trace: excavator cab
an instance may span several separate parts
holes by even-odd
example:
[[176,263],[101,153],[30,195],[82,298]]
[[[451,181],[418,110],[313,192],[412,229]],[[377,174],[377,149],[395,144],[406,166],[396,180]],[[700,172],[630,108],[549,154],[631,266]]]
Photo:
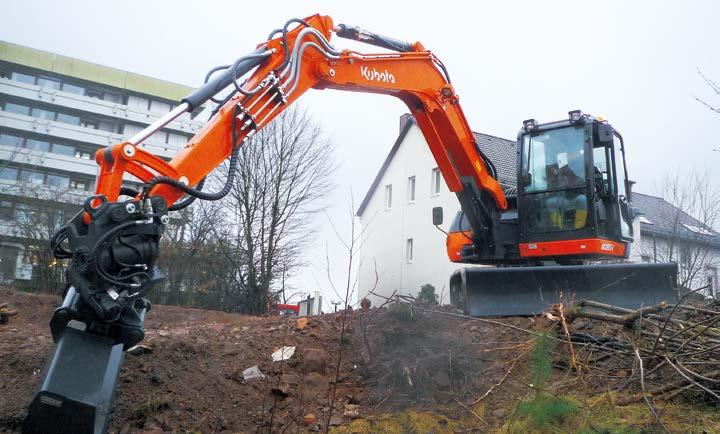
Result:
[[518,183],[517,188],[519,251],[521,257],[564,262],[607,257],[627,258],[632,237],[632,212],[628,200],[629,186],[621,137],[607,121],[572,110],[566,120],[538,125],[533,119],[524,121],[518,137]]
[[[568,113],[566,120],[541,124],[532,119],[524,121],[518,136],[517,186],[509,186],[505,193],[510,208],[497,214],[491,232],[476,234],[470,220],[473,210],[462,207],[449,229],[446,241],[449,260],[456,263],[495,265],[491,267],[468,266],[457,270],[450,278],[450,302],[471,316],[530,315],[540,313],[561,300],[567,302],[589,299],[626,308],[637,308],[675,299],[677,268],[675,263],[633,263],[626,261],[633,238],[632,224],[634,213],[630,204],[631,183],[627,176],[622,136],[606,121],[575,110]],[[491,244],[495,249],[481,249]]]

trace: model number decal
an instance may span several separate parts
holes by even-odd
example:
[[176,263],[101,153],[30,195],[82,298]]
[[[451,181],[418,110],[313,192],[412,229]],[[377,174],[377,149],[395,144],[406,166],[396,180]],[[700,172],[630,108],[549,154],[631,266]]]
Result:
[[393,74],[386,70],[379,72],[374,68],[370,69],[365,66],[360,66],[360,72],[362,76],[366,79],[370,81],[375,81],[387,83],[395,83],[395,78]]
[[61,407],[62,405],[62,401],[45,395],[41,395],[40,398],[40,402],[44,403],[45,404],[57,407]]
[[612,244],[608,243],[602,243],[601,246],[601,250],[608,251],[612,251],[614,250],[614,246]]

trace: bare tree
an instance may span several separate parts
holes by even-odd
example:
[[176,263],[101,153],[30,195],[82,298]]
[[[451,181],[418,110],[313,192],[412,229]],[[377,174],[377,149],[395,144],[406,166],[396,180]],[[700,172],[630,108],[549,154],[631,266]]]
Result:
[[[164,266],[173,273],[163,287],[161,300],[245,313],[265,313],[273,302],[290,298],[288,280],[302,264],[303,251],[313,234],[313,219],[322,208],[320,202],[331,186],[330,180],[333,171],[332,146],[305,111],[289,108],[240,149],[236,180],[230,193],[219,206],[204,203],[194,207],[192,219],[175,229],[164,244],[168,257],[162,259]],[[218,189],[225,182],[228,168],[225,164],[208,181],[208,190]]]
[[181,211],[179,218],[173,220],[161,242],[161,253],[158,265],[167,278],[152,294],[151,300],[163,304],[192,305],[219,309],[222,305],[223,291],[227,286],[224,281],[220,281],[230,267],[226,245],[217,235],[219,217],[223,212],[220,202],[197,202],[192,209],[188,208]]
[[77,205],[72,201],[73,194],[68,189],[58,188],[42,185],[35,186],[25,185],[21,187],[23,195],[16,197],[13,223],[15,230],[15,235],[24,249],[24,255],[26,259],[32,266],[32,273],[31,286],[42,291],[57,292],[63,289],[65,262],[55,258],[50,247],[50,240],[58,228],[77,211]]
[[[691,171],[688,175],[675,174],[664,179],[660,189],[662,198],[668,204],[657,208],[659,222],[653,222],[652,242],[643,243],[642,252],[644,256],[653,257],[657,262],[673,261],[678,263],[679,269],[678,282],[681,287],[692,289],[708,285],[708,278],[716,287],[717,269],[720,264],[720,233],[714,231],[720,221],[720,192],[715,186],[709,171]],[[707,295],[717,296],[717,291],[710,288]]]
[[322,130],[311,119],[307,113],[300,109],[291,109],[284,112],[273,122],[257,134],[249,144],[241,148],[238,166],[238,176],[227,205],[228,220],[238,229],[235,239],[237,250],[244,259],[236,268],[237,284],[240,288],[236,309],[243,312],[262,313],[267,311],[271,299],[277,299],[283,289],[280,283],[294,272],[302,263],[302,252],[313,234],[312,220],[321,208],[319,201],[329,190],[333,164],[331,158],[332,145],[322,136]]
[[[700,76],[714,94],[716,97],[720,97],[720,86],[716,82],[705,75],[700,68],[697,68],[698,75]],[[708,102],[708,101],[699,97],[695,96],[696,101],[700,102],[702,104],[712,111],[716,113],[720,113],[720,107],[715,103]]]

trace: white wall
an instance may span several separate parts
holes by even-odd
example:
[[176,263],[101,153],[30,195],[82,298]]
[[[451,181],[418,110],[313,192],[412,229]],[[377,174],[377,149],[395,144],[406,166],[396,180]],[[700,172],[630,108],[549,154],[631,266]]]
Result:
[[[360,218],[363,234],[360,253],[361,261],[358,286],[360,299],[367,296],[376,281],[375,268],[377,264],[377,285],[375,292],[387,296],[397,290],[399,294],[418,294],[421,285],[431,283],[439,296],[444,285],[444,302],[449,301],[447,284],[450,274],[459,267],[448,260],[445,245],[445,235],[432,226],[432,207],[439,206],[444,207],[444,222],[443,229],[447,229],[460,207],[455,194],[450,192],[442,180],[439,195],[431,196],[431,171],[437,166],[417,125],[413,123]],[[408,203],[407,181],[409,176],[416,176],[415,203]],[[391,209],[385,210],[385,186],[389,184],[393,185],[393,199]],[[406,243],[409,238],[413,238],[414,259],[410,264],[406,260]],[[373,306],[382,301],[370,295]]]

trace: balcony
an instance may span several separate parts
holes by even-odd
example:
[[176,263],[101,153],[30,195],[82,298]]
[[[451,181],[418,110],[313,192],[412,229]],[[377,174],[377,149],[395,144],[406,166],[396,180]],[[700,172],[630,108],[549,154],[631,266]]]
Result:
[[[81,111],[98,115],[121,119],[145,125],[152,123],[162,114],[131,108],[125,105],[110,102],[53,89],[49,89],[4,78],[0,78],[0,94],[4,94],[18,98],[51,104],[61,107],[66,107]],[[181,118],[168,124],[165,128],[172,132],[193,135],[205,124],[199,121]]]
[[20,164],[38,166],[45,168],[88,175],[94,177],[97,173],[98,167],[94,160],[80,158],[47,152],[35,151],[23,148],[16,148],[12,146],[0,144],[0,160],[11,161]]
[[[123,141],[124,137],[120,134],[112,133],[97,129],[93,129],[64,123],[55,121],[50,121],[0,110],[0,125],[8,128],[42,134],[73,141],[95,145],[99,147],[106,147]],[[140,146],[150,152],[161,157],[169,159],[173,157],[179,148],[165,143],[153,142],[152,136],[148,141]]]
[[41,184],[35,184],[11,180],[0,180],[0,192],[7,195],[40,200],[47,201],[77,204],[82,204],[87,197],[93,193],[83,190],[63,189],[59,189],[49,185]]

